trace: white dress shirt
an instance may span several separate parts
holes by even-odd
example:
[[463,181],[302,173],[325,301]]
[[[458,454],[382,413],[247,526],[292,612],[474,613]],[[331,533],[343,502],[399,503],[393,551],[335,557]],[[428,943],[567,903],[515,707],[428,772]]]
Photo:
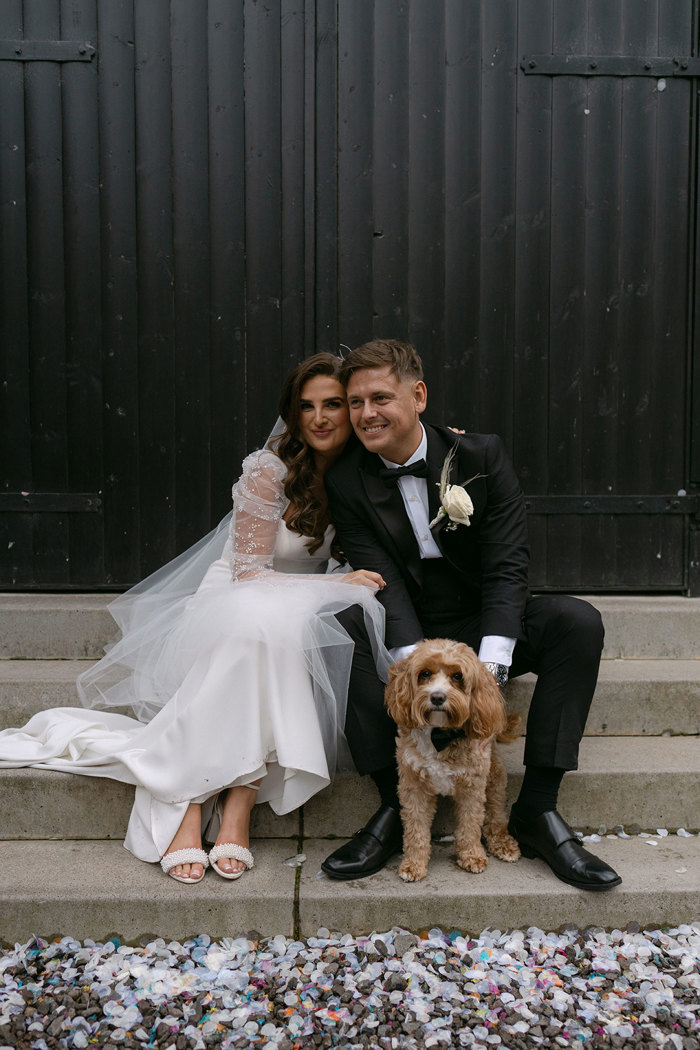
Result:
[[[406,475],[399,478],[397,482],[411,526],[418,544],[421,559],[443,557],[429,529],[429,511],[427,478]],[[478,656],[481,661],[501,664],[509,667],[512,662],[512,655],[517,639],[491,635],[482,637]],[[427,458],[427,436],[421,423],[422,439],[415,451],[403,464],[394,463],[380,456],[385,466],[394,469],[398,467],[410,465],[418,460]],[[397,661],[407,656],[416,648],[414,644],[392,648],[390,652],[392,658]]]

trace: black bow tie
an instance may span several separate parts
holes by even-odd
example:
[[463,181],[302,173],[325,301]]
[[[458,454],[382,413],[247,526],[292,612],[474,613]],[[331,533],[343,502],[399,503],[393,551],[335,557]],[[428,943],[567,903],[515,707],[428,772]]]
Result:
[[446,748],[450,743],[457,739],[466,738],[466,734],[464,729],[445,729],[437,727],[432,729],[431,734],[431,741],[435,749],[439,752]]
[[428,472],[426,462],[423,458],[411,464],[395,468],[389,468],[385,467],[380,469],[379,475],[383,480],[389,484],[396,484],[399,478],[406,476],[427,477]]

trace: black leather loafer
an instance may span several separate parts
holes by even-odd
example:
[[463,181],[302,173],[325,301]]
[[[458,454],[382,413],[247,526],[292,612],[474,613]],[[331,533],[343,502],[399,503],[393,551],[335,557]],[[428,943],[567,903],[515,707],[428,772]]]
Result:
[[388,805],[383,805],[363,828],[355,834],[353,838],[331,854],[321,865],[322,870],[331,878],[345,880],[367,877],[381,870],[390,858],[402,849],[402,829],[399,811]]
[[622,879],[610,866],[584,848],[575,834],[556,810],[542,814],[533,820],[525,822],[518,819],[517,815],[511,813],[508,828],[509,833],[518,841],[522,855],[529,858],[539,857],[545,861],[560,880],[579,889],[593,891],[603,891],[611,889],[621,883]]

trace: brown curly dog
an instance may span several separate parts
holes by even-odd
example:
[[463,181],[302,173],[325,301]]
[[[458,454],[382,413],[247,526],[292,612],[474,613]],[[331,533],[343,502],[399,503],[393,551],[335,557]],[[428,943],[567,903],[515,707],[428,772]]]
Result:
[[517,843],[507,832],[505,809],[506,771],[494,741],[515,740],[520,722],[519,716],[508,716],[498,685],[469,646],[445,638],[421,642],[413,653],[390,668],[385,700],[388,711],[398,726],[397,751],[404,854],[398,875],[405,881],[417,881],[426,877],[431,849],[431,827],[439,795],[453,796],[456,815],[455,841],[458,865],[469,872],[482,872],[488,864],[481,838],[491,854],[511,863],[521,855]]

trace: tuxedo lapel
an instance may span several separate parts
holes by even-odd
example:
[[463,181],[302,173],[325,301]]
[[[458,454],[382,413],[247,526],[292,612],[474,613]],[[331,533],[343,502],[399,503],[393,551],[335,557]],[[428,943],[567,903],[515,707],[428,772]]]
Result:
[[368,502],[380,520],[417,585],[421,587],[420,552],[398,486],[388,484],[377,475],[381,462],[378,457],[367,455],[360,471],[360,475]]

